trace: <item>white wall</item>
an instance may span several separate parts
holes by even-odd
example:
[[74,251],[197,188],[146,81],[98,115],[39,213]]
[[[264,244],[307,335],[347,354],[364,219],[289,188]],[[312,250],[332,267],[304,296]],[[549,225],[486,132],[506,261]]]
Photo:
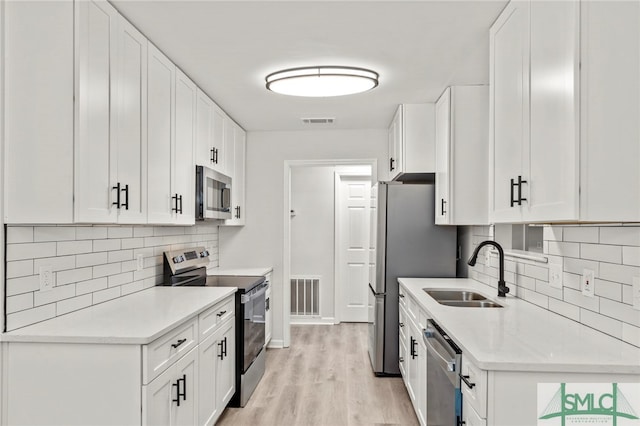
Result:
[[247,203],[246,226],[236,228],[220,227],[220,264],[224,267],[259,266],[273,266],[273,303],[274,321],[273,344],[281,343],[284,335],[283,324],[283,299],[284,195],[284,161],[289,160],[306,160],[377,159],[378,165],[385,166],[387,155],[387,130],[336,130],[292,132],[249,132],[247,136]]

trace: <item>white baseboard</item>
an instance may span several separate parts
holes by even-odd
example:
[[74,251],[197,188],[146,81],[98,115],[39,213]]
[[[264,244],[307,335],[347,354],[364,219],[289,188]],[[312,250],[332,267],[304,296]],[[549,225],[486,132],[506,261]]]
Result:
[[320,318],[316,317],[312,318],[303,318],[291,317],[290,322],[291,325],[335,325],[335,318],[331,317],[326,317]]
[[277,339],[279,340],[273,339],[271,339],[268,344],[267,347],[267,348],[272,349],[280,349],[284,348],[284,344],[283,340]]

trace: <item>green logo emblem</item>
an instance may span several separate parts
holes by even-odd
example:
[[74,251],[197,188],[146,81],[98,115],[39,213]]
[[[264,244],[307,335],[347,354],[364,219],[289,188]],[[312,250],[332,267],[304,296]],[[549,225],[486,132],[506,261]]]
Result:
[[573,392],[567,392],[566,383],[560,383],[559,388],[540,415],[539,420],[545,420],[559,417],[562,426],[566,425],[566,419],[572,417],[572,424],[579,423],[593,423],[593,416],[609,416],[612,425],[617,426],[619,418],[638,420],[638,416],[625,396],[620,390],[617,383],[611,383],[611,390],[588,391],[576,391],[576,386],[580,390],[588,388],[589,384],[575,384]]

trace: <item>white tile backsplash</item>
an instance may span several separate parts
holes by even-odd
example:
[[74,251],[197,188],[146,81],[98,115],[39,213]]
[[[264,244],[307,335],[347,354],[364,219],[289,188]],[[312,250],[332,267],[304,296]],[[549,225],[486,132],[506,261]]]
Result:
[[[163,281],[162,253],[166,250],[201,245],[211,249],[211,266],[218,266],[218,224],[205,223],[189,227],[133,226],[9,226],[6,233],[7,245],[7,320],[6,324],[9,331],[81,309],[154,286]],[[41,266],[52,266],[55,286],[52,290],[40,292],[39,272]],[[143,255],[144,269],[137,271],[137,257],[139,253]]]
[[[640,311],[632,309],[631,283],[634,276],[640,276],[640,224],[609,224],[601,226],[587,225],[545,225],[543,230],[544,246],[544,256],[548,257],[550,263],[563,264],[563,289],[554,289],[548,283],[548,264],[507,257],[505,264],[505,280],[515,296],[593,328],[634,345],[640,347]],[[490,265],[484,265],[483,256],[478,256],[478,265],[470,269],[471,278],[497,288],[498,263],[492,258]],[[586,297],[580,292],[583,269],[592,269],[595,273],[595,297]],[[486,226],[474,226],[472,240],[474,246],[485,239],[493,239]]]

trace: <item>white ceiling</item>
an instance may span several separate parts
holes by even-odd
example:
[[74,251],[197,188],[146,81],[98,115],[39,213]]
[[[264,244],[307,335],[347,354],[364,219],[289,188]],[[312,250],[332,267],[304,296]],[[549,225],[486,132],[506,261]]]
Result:
[[[435,1],[259,1],[112,0],[113,5],[182,69],[236,121],[247,130],[293,130],[319,128],[358,129],[387,127],[398,103],[435,102],[445,87],[454,84],[487,84],[489,76],[489,27],[506,4],[506,0]],[[264,89],[264,77],[275,70],[308,65],[347,65],[373,69],[380,74],[380,85],[369,93],[334,98],[298,98],[275,94]],[[335,117],[334,125],[303,125],[301,117]]]

